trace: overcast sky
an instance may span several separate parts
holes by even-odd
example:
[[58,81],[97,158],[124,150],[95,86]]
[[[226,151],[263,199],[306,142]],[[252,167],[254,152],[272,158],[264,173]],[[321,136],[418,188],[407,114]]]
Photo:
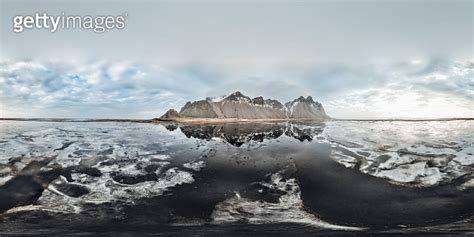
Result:
[[[309,95],[321,102],[330,116],[338,118],[413,118],[474,117],[474,81],[473,40],[474,36],[473,1],[446,0],[406,1],[266,1],[262,0],[188,1],[50,1],[1,0],[0,44],[0,117],[150,118],[159,116],[169,108],[179,109],[187,101],[220,96],[239,90],[252,97],[260,95],[285,102],[303,95]],[[36,12],[57,16],[63,12],[67,15],[112,15],[127,14],[125,29],[98,34],[91,31],[58,29],[54,34],[46,30],[30,29],[14,34],[12,20],[14,15],[31,15]]]

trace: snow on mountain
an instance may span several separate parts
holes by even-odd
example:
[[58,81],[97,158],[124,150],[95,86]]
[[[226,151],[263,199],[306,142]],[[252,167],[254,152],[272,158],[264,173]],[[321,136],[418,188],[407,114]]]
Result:
[[247,96],[237,91],[228,96],[220,99],[207,98],[203,100],[188,102],[182,107],[179,113],[179,117],[204,118],[227,118],[250,119],[300,119],[323,120],[329,118],[326,114],[322,105],[318,102],[313,101],[311,96],[304,98],[302,96],[290,102],[283,104],[276,100],[270,99],[265,99],[261,96],[253,98]]
[[300,97],[290,102],[285,103],[285,107],[287,108],[287,117],[293,119],[309,119],[307,118],[316,119],[327,119],[328,117],[325,112],[323,106],[319,102],[315,102],[311,96],[305,98],[301,95]]

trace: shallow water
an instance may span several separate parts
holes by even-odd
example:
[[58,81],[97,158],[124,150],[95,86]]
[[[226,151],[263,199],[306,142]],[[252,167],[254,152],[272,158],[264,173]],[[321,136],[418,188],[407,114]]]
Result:
[[316,124],[265,123],[186,126],[182,125],[121,122],[68,122],[0,121],[0,210],[1,214],[0,233],[60,234],[71,233],[93,234],[99,232],[107,234],[129,233],[198,234],[247,234],[251,233],[296,234],[320,234],[423,233],[428,234],[449,233],[474,234],[473,218],[474,208],[474,145],[474,120],[412,122],[400,121],[333,121]]

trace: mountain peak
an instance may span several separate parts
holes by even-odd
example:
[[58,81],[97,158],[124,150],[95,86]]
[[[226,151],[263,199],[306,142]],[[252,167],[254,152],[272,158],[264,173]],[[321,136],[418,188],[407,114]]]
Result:
[[239,91],[237,91],[233,93],[226,97],[225,100],[236,101],[247,101],[247,102],[251,101],[250,97],[244,95]]
[[181,117],[181,116],[177,111],[173,109],[169,109],[166,113],[159,118],[159,119],[164,120],[170,120]]
[[[221,100],[209,99],[186,103],[177,115],[183,118],[219,118],[223,119],[227,118],[246,119],[290,119],[313,120],[324,120],[329,118],[326,114],[321,104],[315,100],[310,96],[305,97],[301,96],[294,100],[283,104],[276,100],[270,99],[264,99],[261,95],[252,99],[239,91],[236,91]],[[171,111],[162,118],[177,117],[175,111]]]
[[307,96],[306,98],[303,96],[301,96],[291,102],[292,103],[298,102],[311,103],[316,103],[311,96]]
[[228,96],[242,97],[247,97],[240,92],[241,91],[237,91],[233,93]]
[[263,105],[264,104],[264,100],[262,96],[258,96],[260,97],[256,97],[251,100],[253,104]]

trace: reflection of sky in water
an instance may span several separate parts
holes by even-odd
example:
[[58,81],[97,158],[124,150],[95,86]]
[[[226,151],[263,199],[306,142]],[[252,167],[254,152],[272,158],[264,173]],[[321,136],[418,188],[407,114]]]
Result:
[[[14,159],[20,160],[14,164],[20,168],[32,158],[39,156],[57,156],[56,162],[64,166],[82,165],[97,166],[106,173],[119,169],[129,173],[140,173],[130,161],[145,163],[160,162],[164,164],[176,158],[173,154],[180,149],[192,149],[197,158],[224,145],[230,151],[250,150],[284,141],[294,143],[301,141],[306,142],[331,143],[333,148],[332,158],[348,167],[356,167],[367,173],[401,182],[410,182],[432,185],[461,175],[469,171],[474,162],[474,127],[472,121],[392,122],[344,122],[340,121],[328,122],[321,126],[272,124],[254,125],[184,126],[177,128],[169,125],[167,130],[164,126],[153,124],[121,123],[81,123],[27,122],[3,121],[0,132],[0,161],[3,165]],[[117,161],[112,165],[103,167],[97,164],[110,159]],[[7,172],[3,171],[2,183],[8,179]],[[299,140],[288,138],[293,137]]]
[[[251,200],[236,191],[234,196],[217,204],[212,214],[213,224],[246,220],[255,223],[288,221],[332,228],[344,228],[327,223],[304,211],[297,180],[285,178],[279,174],[291,168],[292,159],[301,152],[322,143],[331,146],[331,158],[349,169],[358,169],[364,173],[385,179],[397,185],[431,186],[449,182],[472,172],[474,131],[473,121],[393,122],[363,122],[333,121],[315,125],[275,124],[260,124],[183,126],[131,123],[32,122],[2,121],[0,130],[0,185],[11,179],[31,161],[40,157],[57,157],[42,170],[58,165],[71,172],[54,180],[43,193],[36,204],[15,208],[11,212],[38,208],[54,212],[81,213],[84,203],[105,203],[114,201],[129,202],[142,198],[149,198],[162,195],[181,184],[193,183],[208,166],[220,166],[241,169],[256,169],[265,170],[271,178],[258,184],[257,192],[268,189],[283,193],[276,203]],[[253,212],[250,216],[240,215],[239,211]],[[472,179],[460,185],[467,186],[472,185]]]
[[[386,177],[395,181],[419,183],[431,185],[471,172],[474,163],[473,148],[474,135],[473,121],[453,121],[445,122],[432,121],[428,122],[343,122],[329,123],[324,132],[324,138],[357,154],[362,158],[360,169],[364,172],[381,177]],[[336,151],[334,155],[335,159],[349,167],[353,167],[357,156],[352,156]]]

